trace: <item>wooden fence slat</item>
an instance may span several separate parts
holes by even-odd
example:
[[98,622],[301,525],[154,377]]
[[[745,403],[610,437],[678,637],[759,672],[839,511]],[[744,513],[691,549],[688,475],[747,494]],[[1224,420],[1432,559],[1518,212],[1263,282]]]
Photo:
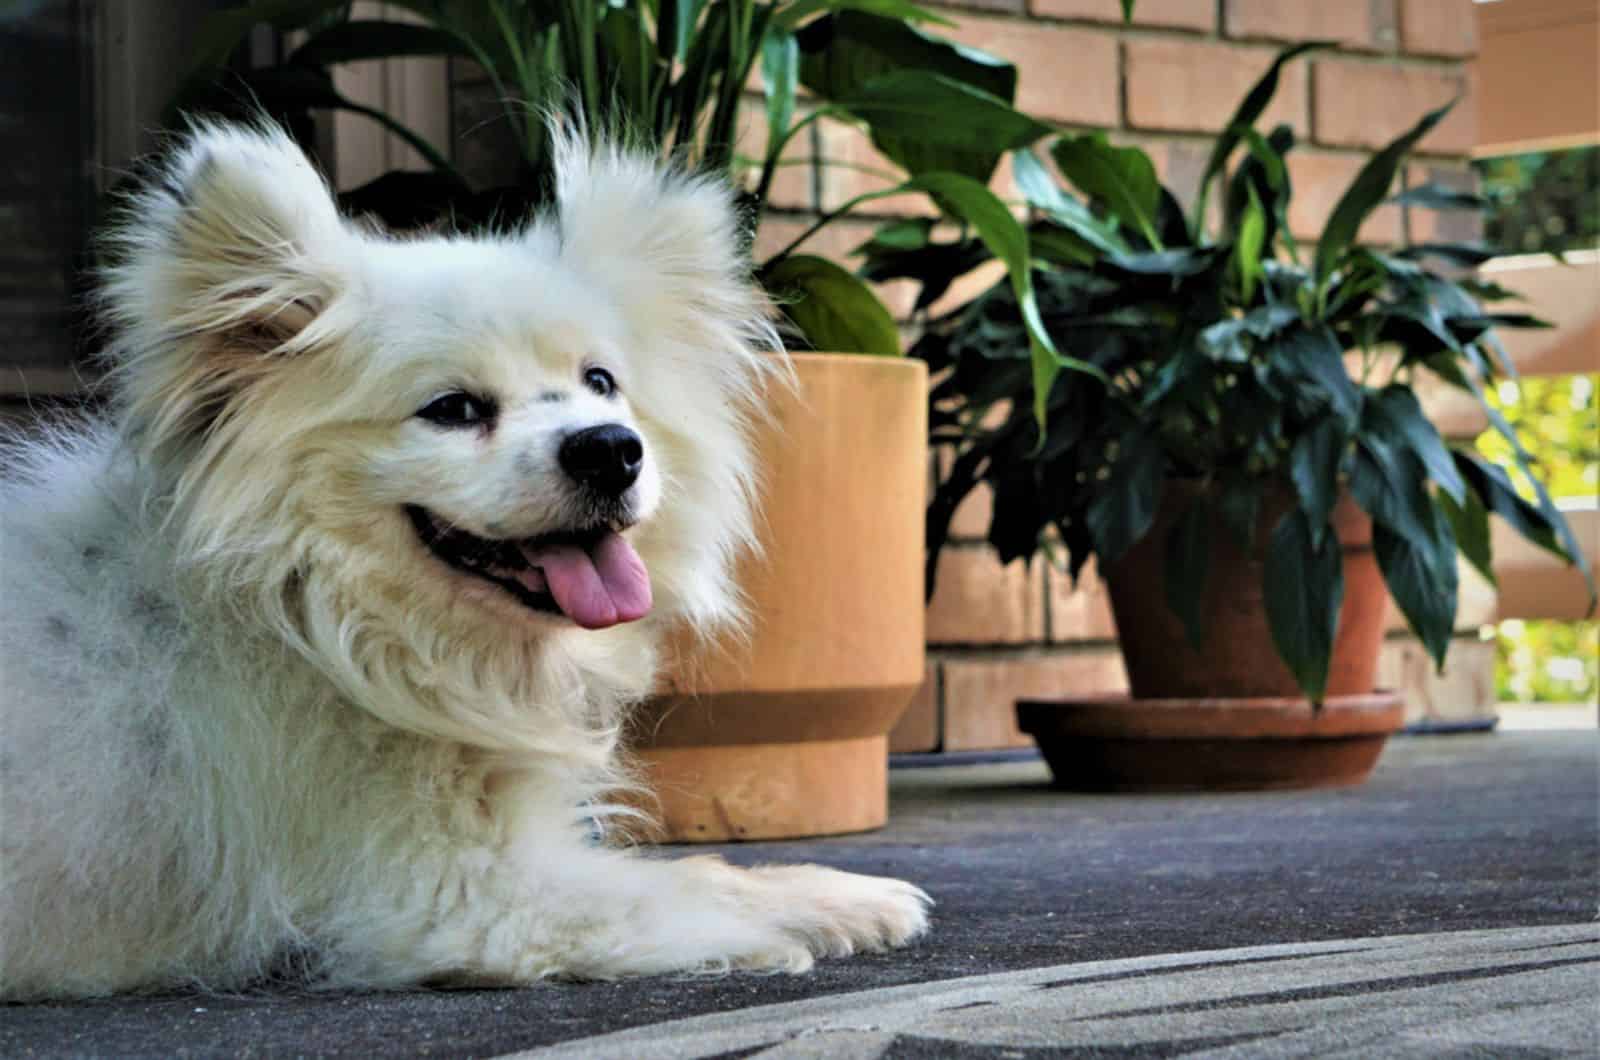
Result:
[[1480,39],[1477,98],[1480,157],[1600,142],[1600,77],[1595,56],[1600,53],[1600,18],[1595,0],[1516,0],[1512,2],[1475,4]]
[[[1499,587],[1498,618],[1538,618],[1576,620],[1588,617],[1588,589],[1579,573],[1525,540],[1513,529],[1497,519],[1491,521],[1494,567]],[[1587,552],[1592,567],[1600,563],[1600,511],[1590,509],[1565,512],[1578,540]]]
[[1518,256],[1491,263],[1481,270],[1483,276],[1525,296],[1528,310],[1555,325],[1549,330],[1498,329],[1497,333],[1521,373],[1529,375],[1556,375],[1600,372],[1600,250],[1568,253],[1565,264],[1545,255]]

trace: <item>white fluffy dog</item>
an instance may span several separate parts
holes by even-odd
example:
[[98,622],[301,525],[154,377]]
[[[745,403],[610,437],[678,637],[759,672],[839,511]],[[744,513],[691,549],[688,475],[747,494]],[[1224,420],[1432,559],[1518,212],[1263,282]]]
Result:
[[902,944],[925,930],[927,897],[909,884],[808,866],[738,869],[711,857],[665,860],[594,841],[592,823],[623,776],[613,757],[627,707],[653,689],[659,635],[677,621],[715,632],[740,617],[730,563],[751,540],[749,418],[766,376],[781,366],[764,303],[736,252],[737,219],[723,187],[575,137],[559,138],[558,201],[549,215],[502,235],[394,239],[342,218],[309,161],[276,129],[205,126],[189,136],[111,234],[102,306],[111,325],[115,411],[110,421],[12,445],[3,497],[3,711],[0,715],[0,998],[67,997],[186,986],[231,989],[287,973],[322,987],[389,987],[422,982],[493,983],[737,968],[803,971],[817,957]]

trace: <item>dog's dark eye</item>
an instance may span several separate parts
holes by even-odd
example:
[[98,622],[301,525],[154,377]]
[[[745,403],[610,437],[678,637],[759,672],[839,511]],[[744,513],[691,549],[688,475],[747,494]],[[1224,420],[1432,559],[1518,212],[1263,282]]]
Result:
[[615,379],[607,370],[597,367],[591,367],[584,373],[584,383],[596,394],[603,397],[610,397],[615,395],[617,391],[617,385]]
[[442,427],[460,427],[484,425],[494,418],[496,411],[494,402],[457,390],[437,398],[415,413],[418,417]]

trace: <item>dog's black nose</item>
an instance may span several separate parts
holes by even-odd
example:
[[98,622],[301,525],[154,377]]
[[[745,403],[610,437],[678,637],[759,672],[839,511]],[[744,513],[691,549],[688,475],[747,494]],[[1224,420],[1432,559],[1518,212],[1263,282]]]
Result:
[[580,430],[568,436],[562,441],[559,451],[559,462],[568,475],[581,484],[608,496],[619,496],[637,480],[643,461],[642,441],[635,432],[620,424],[612,423]]

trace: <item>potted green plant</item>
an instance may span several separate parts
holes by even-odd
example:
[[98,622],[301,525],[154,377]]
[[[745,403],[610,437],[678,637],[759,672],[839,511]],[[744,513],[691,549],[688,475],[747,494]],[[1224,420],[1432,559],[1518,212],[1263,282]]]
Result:
[[[1097,370],[1061,375],[1035,409],[1021,308],[1004,286],[932,325],[913,350],[934,373],[929,437],[952,454],[928,511],[928,586],[956,504],[982,481],[994,491],[989,541],[1007,563],[1045,549],[1061,551],[1074,578],[1092,555],[1106,578],[1132,688],[1132,699],[1021,704],[1020,725],[1037,737],[1060,783],[1071,786],[1263,786],[1352,781],[1364,776],[1402,717],[1397,698],[1373,689],[1387,591],[1441,667],[1455,619],[1458,552],[1492,581],[1487,516],[1500,515],[1536,544],[1575,564],[1587,561],[1508,422],[1488,403],[1484,411],[1518,456],[1518,482],[1468,449],[1449,446],[1422,412],[1415,386],[1428,375],[1477,396],[1513,367],[1495,340],[1494,328],[1540,326],[1531,316],[1486,309],[1511,293],[1461,271],[1492,256],[1482,245],[1408,245],[1391,252],[1358,244],[1361,223],[1389,194],[1408,152],[1449,110],[1442,107],[1369,159],[1336,206],[1315,246],[1299,247],[1288,227],[1290,129],[1255,130],[1284,66],[1315,43],[1283,51],[1215,141],[1192,209],[1185,213],[1142,152],[1091,136],[1062,137],[1051,146],[1057,169],[1084,197],[1066,191],[1031,151],[1017,152],[1014,170],[1033,210],[1040,314],[1056,343]],[[867,276],[906,275],[903,228],[867,247]],[[1473,197],[1428,184],[1391,198],[1410,208],[1475,208]],[[923,263],[939,255],[961,270],[962,243],[925,240]]]
[[[910,192],[925,194],[1006,264],[1019,305],[1033,306],[1028,233],[986,186],[1004,152],[1038,140],[1052,130],[1013,109],[1017,75],[1013,65],[936,37],[942,17],[902,0],[394,0],[417,21],[352,20],[339,0],[264,0],[213,15],[178,110],[271,112],[292,128],[307,129],[309,110],[354,109],[401,136],[431,164],[426,172],[392,172],[344,194],[346,208],[398,226],[483,223],[540,207],[552,186],[546,122],[552,113],[570,116],[597,134],[627,134],[638,147],[743,183],[753,233],[788,144],[817,121],[847,122],[866,130],[879,151],[908,174],[903,184],[845,202],[755,269],[804,346],[824,353],[794,355],[797,390],[770,395],[764,451],[763,560],[748,562],[742,578],[755,626],[748,637],[707,648],[685,635],[667,688],[638,714],[638,747],[655,777],[667,837],[712,840],[850,831],[882,824],[886,813],[886,734],[924,677],[920,597],[926,382],[923,362],[903,357],[896,323],[865,281],[834,261],[796,251],[807,236],[877,198]],[[496,89],[518,154],[517,179],[506,187],[473,187],[440,149],[387,115],[340,96],[329,71],[336,64],[413,55],[446,55],[478,63]],[[735,133],[739,109],[758,68],[764,100],[765,150],[755,159],[739,154]],[[262,22],[301,38],[279,61],[263,67],[241,63],[239,43]],[[1031,327],[1026,341],[1037,377],[1047,383],[1062,363],[1042,328]]]

